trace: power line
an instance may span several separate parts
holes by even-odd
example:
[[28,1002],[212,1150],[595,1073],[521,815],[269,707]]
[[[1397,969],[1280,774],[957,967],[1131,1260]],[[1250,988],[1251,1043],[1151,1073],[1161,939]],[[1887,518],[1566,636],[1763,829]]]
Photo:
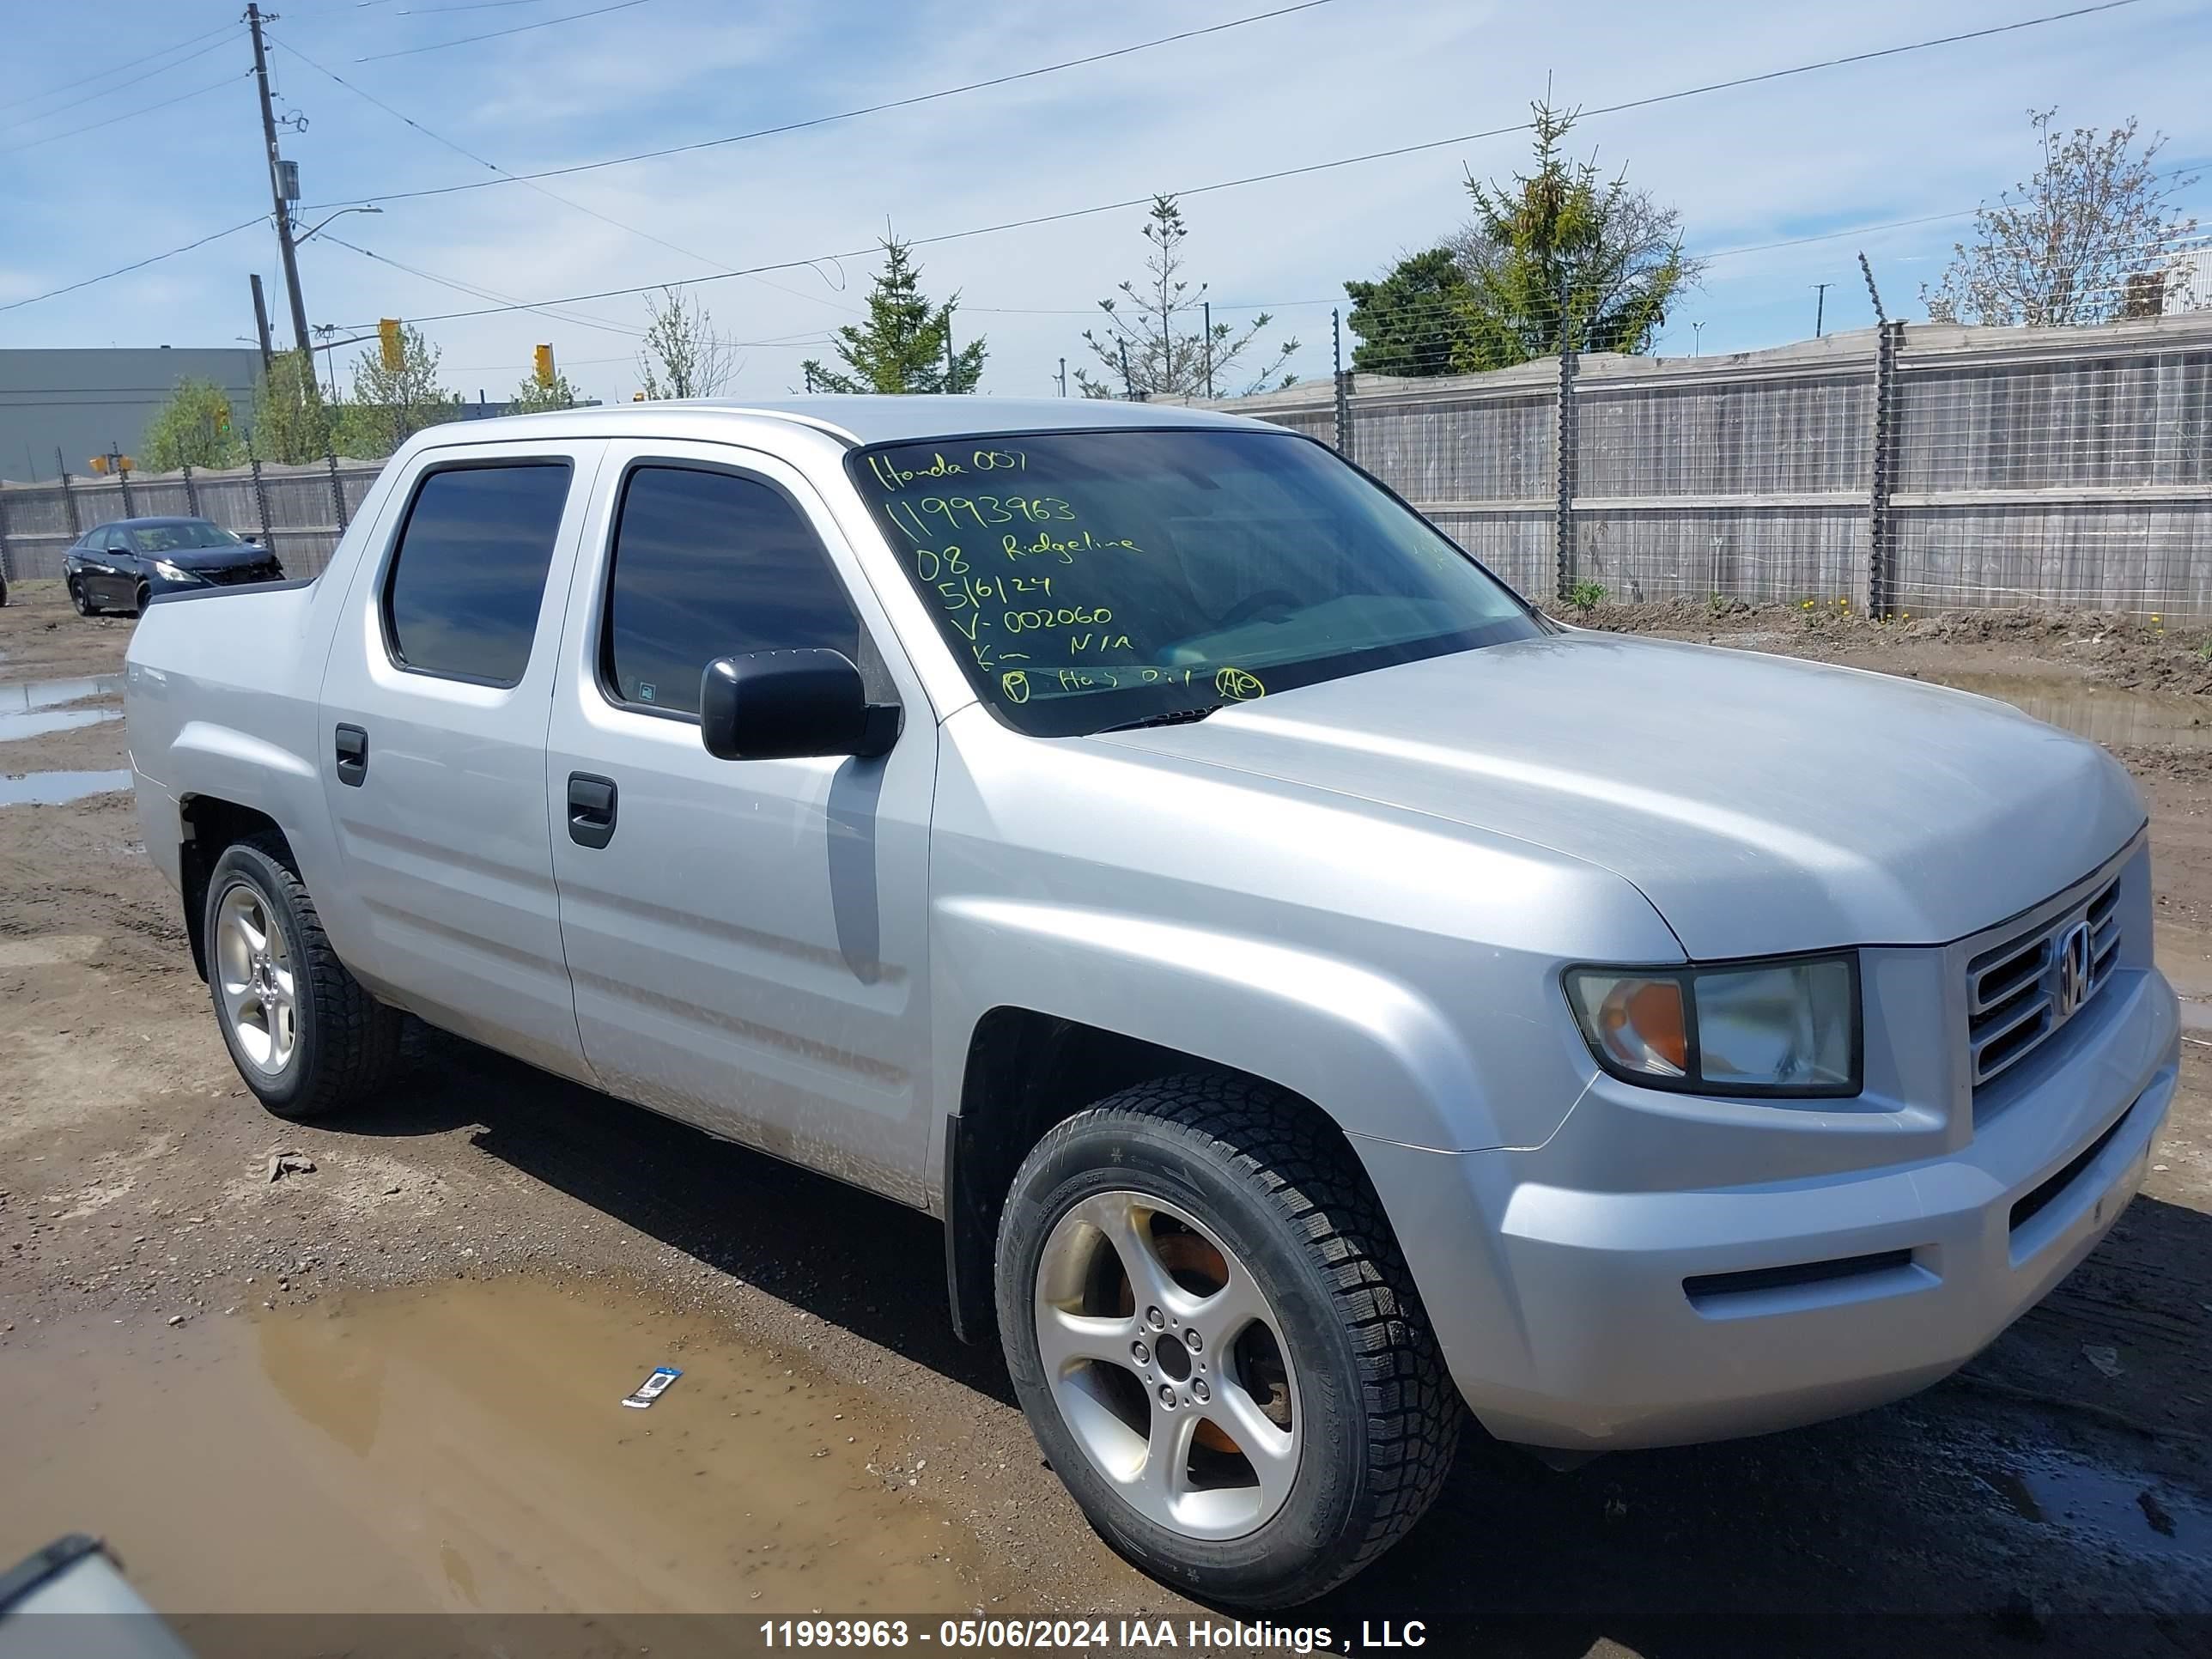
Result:
[[[731,145],[929,102],[1055,73],[1334,3],[1334,0],[1301,0],[1297,3],[1064,61],[945,88],[737,134],[509,177],[516,183],[558,177]],[[465,184],[397,192],[366,198],[381,203],[442,195],[489,187],[501,180],[478,180]]]
[[21,300],[0,305],[0,313],[20,308],[106,281],[191,251],[266,222],[265,216],[258,216],[220,231],[215,232],[161,254],[154,255],[100,275]]
[[[556,203],[695,260],[718,271],[727,271],[727,265],[557,193],[531,179],[520,177],[488,158],[436,132],[339,75],[285,41],[272,35],[269,38],[283,51],[358,97],[420,133],[423,137],[507,179],[528,185],[534,191]],[[794,289],[788,289],[756,278],[775,290],[848,312],[854,309]]]
[[[1738,77],[1580,112],[1583,117],[1640,108],[1832,68],[1951,45],[2120,9],[2137,3],[2139,0],[2105,0],[2100,3],[2002,25]],[[1523,121],[1480,132],[1378,150],[1164,192],[1176,198],[1227,191],[1528,131],[1534,123]],[[910,239],[911,246],[933,246],[1149,205],[1152,193],[1140,197],[1037,215],[962,230]],[[874,249],[854,249],[796,260],[773,261],[726,272],[725,276],[745,276],[796,268],[822,260],[864,258]],[[666,280],[555,299],[542,303],[558,304],[636,295],[672,285]],[[491,313],[468,310],[416,320],[451,320]],[[691,279],[695,283],[723,280],[724,276],[709,276]],[[401,198],[386,195],[372,199],[388,201]]]
[[413,266],[325,233],[326,240],[371,260],[391,266],[415,276],[471,296],[503,301],[501,309],[522,309],[570,325],[593,328],[635,338],[644,338],[647,331],[576,314],[564,314],[549,307],[555,303],[538,304],[514,300],[511,295]]
[[234,84],[244,71],[234,71],[215,81],[155,104],[141,106],[125,112],[81,126],[49,134],[41,137],[0,149],[0,155],[18,154],[57,141],[130,121]]
[[[110,76],[149,62],[220,35],[232,33],[235,28],[235,22],[222,24],[217,28],[173,44],[158,51],[69,82],[0,104],[0,112],[75,90]],[[7,125],[10,127],[44,118],[58,112],[48,112],[46,115],[27,118]],[[163,68],[172,69],[191,59],[187,57]],[[120,86],[106,89],[111,92],[120,89]],[[160,73],[164,71],[157,70],[149,73]],[[136,84],[135,81],[120,85]],[[143,81],[147,76],[136,77]],[[202,54],[192,53],[195,58]]]
[[516,26],[509,28],[356,58],[356,63],[365,63],[441,50],[598,16],[645,3],[647,0],[617,0],[617,3],[603,6],[595,9]]

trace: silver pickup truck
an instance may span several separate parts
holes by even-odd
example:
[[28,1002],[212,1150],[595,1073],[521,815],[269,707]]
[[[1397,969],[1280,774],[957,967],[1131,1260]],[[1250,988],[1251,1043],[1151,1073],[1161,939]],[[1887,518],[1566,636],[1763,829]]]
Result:
[[2136,1188],[2177,1080],[2176,1002],[2154,963],[2145,808],[2104,751],[1980,697],[1826,665],[1572,629],[1545,618],[1379,484],[1304,436],[1218,415],[1110,403],[917,398],[633,405],[434,428],[394,456],[318,580],[160,598],[130,647],[127,721],[146,845],[176,886],[226,1044],[258,1098],[287,1117],[331,1113],[388,1086],[403,1013],[942,1218],[952,1315],[965,1335],[997,1338],[1042,1449],[1104,1538],[1158,1577],[1223,1604],[1288,1605],[1356,1573],[1416,1522],[1443,1480],[1467,1406],[1489,1434],[1560,1455],[1761,1432],[1890,1401],[1943,1377],[2036,1302],[2097,1243]]

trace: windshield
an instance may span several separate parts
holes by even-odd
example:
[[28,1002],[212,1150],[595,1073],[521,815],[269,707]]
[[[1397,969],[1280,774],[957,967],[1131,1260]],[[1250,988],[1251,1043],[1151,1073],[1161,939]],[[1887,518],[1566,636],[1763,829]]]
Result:
[[134,527],[128,532],[137,552],[157,554],[175,550],[220,548],[242,545],[240,538],[208,521],[189,520]]
[[1288,434],[1185,428],[1053,433],[890,445],[854,453],[848,467],[982,699],[1014,727],[1037,736],[1069,735],[1255,697],[1329,678],[1534,635],[1543,628],[1516,597],[1405,506],[1320,445]]

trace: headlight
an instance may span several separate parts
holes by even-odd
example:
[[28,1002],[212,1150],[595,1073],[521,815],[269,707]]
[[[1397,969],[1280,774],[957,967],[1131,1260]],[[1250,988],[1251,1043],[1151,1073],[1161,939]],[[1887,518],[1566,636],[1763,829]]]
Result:
[[168,561],[158,559],[152,562],[152,568],[155,574],[166,580],[182,583],[195,583],[202,580],[197,574],[187,570]]
[[1857,957],[1845,954],[1706,968],[1571,969],[1565,978],[1570,1004],[1594,1055],[1607,1071],[1633,1083],[1656,1087],[1720,1095],[1837,1097],[1857,1095],[1863,1087]]

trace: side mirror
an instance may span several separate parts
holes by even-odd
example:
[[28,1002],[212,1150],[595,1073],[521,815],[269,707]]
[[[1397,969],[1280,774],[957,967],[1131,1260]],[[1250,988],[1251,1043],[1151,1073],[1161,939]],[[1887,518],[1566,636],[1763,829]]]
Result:
[[702,740],[708,752],[727,761],[846,755],[876,757],[890,750],[900,732],[902,714],[900,706],[869,704],[860,671],[845,655],[828,648],[755,652],[714,660],[702,674],[700,702]]

